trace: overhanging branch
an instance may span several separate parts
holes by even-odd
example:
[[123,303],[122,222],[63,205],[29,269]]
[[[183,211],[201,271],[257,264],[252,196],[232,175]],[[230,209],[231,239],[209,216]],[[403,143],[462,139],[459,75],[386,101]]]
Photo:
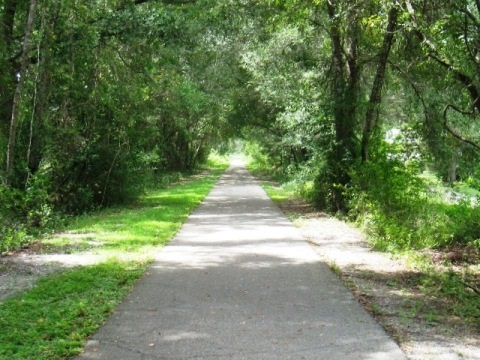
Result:
[[474,115],[475,111],[476,110],[469,111],[465,111],[451,104],[448,104],[445,108],[443,112],[443,116],[444,122],[443,124],[445,129],[454,137],[459,140],[472,146],[479,150],[480,150],[480,145],[473,141],[464,137],[448,125],[447,114],[449,109],[452,109],[457,112],[463,115]]
[[427,56],[452,73],[457,80],[465,86],[470,95],[470,98],[473,106],[480,112],[480,93],[471,77],[461,71],[456,67],[441,56],[435,46],[426,36],[421,30],[417,20],[414,8],[410,0],[406,0],[405,2],[415,33],[422,43],[426,45],[428,48]]

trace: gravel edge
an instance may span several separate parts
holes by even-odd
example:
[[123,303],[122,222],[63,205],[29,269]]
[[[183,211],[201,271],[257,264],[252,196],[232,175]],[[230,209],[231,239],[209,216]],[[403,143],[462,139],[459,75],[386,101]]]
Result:
[[429,298],[421,292],[416,281],[420,274],[409,265],[405,259],[394,258],[389,254],[376,251],[370,246],[361,230],[335,218],[319,212],[300,200],[291,200],[278,204],[282,211],[291,219],[314,249],[337,275],[358,300],[376,319],[392,337],[411,360],[480,360],[480,335],[474,327],[463,323],[457,318],[450,316],[437,316],[436,307],[441,306],[438,299]]

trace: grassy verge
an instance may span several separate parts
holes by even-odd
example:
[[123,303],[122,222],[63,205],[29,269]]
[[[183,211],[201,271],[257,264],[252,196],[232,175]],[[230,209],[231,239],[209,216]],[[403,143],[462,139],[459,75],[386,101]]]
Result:
[[[418,273],[416,284],[417,288],[429,299],[434,299],[423,305],[433,308],[432,312],[439,318],[449,319],[457,321],[459,320],[472,325],[478,330],[480,330],[480,263],[472,264],[462,261],[458,262],[442,261],[441,262],[433,261],[431,256],[412,251],[402,255],[411,262],[411,267],[415,269]],[[438,250],[436,255],[448,254],[447,251]]]
[[95,265],[71,268],[43,278],[32,290],[11,297],[0,303],[0,359],[64,359],[74,356],[81,351],[85,341],[109,316],[152,260],[154,251],[168,242],[178,230],[189,215],[208,193],[226,167],[226,163],[211,164],[209,172],[191,177],[169,188],[152,191],[128,208],[109,209],[92,215],[76,218],[65,231],[41,242],[36,250],[42,253],[57,253],[94,256],[99,259]]
[[0,308],[0,359],[64,359],[77,354],[81,351],[85,339],[96,331],[98,327],[112,312],[121,299],[125,296],[131,286],[141,275],[145,269],[145,265],[134,261],[127,263],[109,261],[98,265],[74,269],[42,279],[34,289],[24,294],[13,297],[3,303]]
[[247,166],[248,171],[261,181],[261,185],[271,199],[276,202],[279,203],[295,198],[296,194],[293,184],[284,182],[287,179],[277,172],[270,169],[267,164],[261,163],[250,158],[246,158]]

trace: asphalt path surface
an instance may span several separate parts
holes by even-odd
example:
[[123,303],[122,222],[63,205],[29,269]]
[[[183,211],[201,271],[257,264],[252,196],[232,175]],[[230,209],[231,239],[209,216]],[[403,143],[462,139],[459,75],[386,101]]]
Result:
[[208,196],[191,216],[171,243],[160,251],[151,267],[111,318],[89,341],[79,359],[145,360],[152,359],[326,359],[405,360],[405,356],[396,344],[352,296],[246,170],[241,161],[235,160]]

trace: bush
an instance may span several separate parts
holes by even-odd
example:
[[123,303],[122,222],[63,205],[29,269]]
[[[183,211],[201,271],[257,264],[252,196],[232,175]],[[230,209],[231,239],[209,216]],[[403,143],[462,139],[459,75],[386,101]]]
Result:
[[248,170],[260,175],[266,175],[271,179],[275,181],[281,182],[285,182],[289,180],[284,167],[276,160],[271,157],[258,143],[254,142],[248,142],[245,147],[245,152],[248,157]]
[[406,165],[401,161],[384,157],[358,167],[352,175],[352,186],[347,193],[350,203],[352,216],[364,225],[374,245],[380,249],[389,251],[438,247],[448,244],[454,236],[452,222],[442,206],[431,201],[428,195],[428,185],[416,175],[420,172],[416,164]]
[[453,241],[457,243],[466,244],[473,243],[480,238],[480,207],[472,207],[469,203],[461,202],[460,204],[448,205],[444,206],[444,210],[450,221],[450,223],[453,229]]
[[5,186],[7,185],[0,185],[0,218],[2,225],[0,228],[0,254],[17,249],[29,242],[33,236],[45,231],[53,228],[56,224],[57,220],[49,197],[45,179],[41,174],[29,178],[25,191]]
[[273,167],[271,160],[268,157],[262,150],[259,144],[252,142],[248,142],[245,147],[245,151],[246,155],[250,158],[249,165],[253,170],[267,171]]

